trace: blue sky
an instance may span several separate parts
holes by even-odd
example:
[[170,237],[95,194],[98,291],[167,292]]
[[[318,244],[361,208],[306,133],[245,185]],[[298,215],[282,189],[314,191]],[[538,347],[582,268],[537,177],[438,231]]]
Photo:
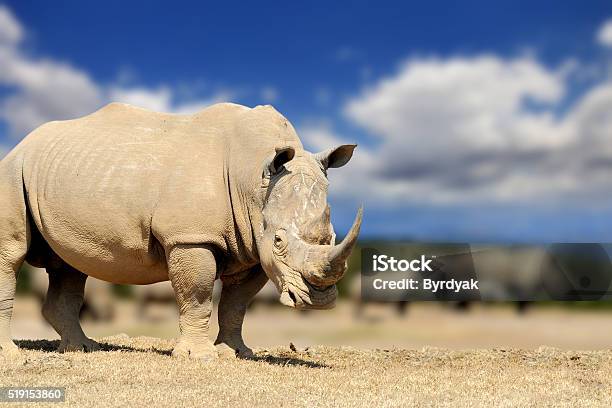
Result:
[[160,110],[187,112],[215,101],[228,100],[249,105],[271,103],[295,124],[306,145],[316,150],[337,142],[360,142],[354,162],[331,175],[333,217],[340,233],[348,227],[358,203],[366,205],[364,235],[438,240],[551,241],[608,241],[612,240],[612,192],[606,192],[612,168],[606,140],[612,137],[612,99],[610,80],[612,53],[612,3],[608,2],[369,2],[263,2],[239,4],[218,2],[53,2],[7,1],[0,16],[0,143],[6,150],[41,122],[84,115],[110,100],[120,100]]
[[[133,72],[135,82],[150,86],[202,82],[203,94],[216,87],[244,88],[250,90],[271,85],[283,93],[275,104],[289,117],[330,112],[317,104],[316,88],[328,88],[335,103],[353,94],[366,82],[394,72],[399,62],[412,55],[449,55],[491,52],[501,55],[513,55],[532,48],[546,64],[558,64],[569,56],[590,58],[602,52],[593,41],[594,31],[612,12],[612,4],[606,1],[580,2],[555,1],[541,2],[394,2],[246,2],[238,7],[232,2],[136,2],[116,1],[96,2],[66,1],[60,6],[53,2],[10,1],[6,3],[28,31],[27,48],[34,53],[74,64],[102,82],[114,82],[123,70]],[[248,104],[261,104],[258,94],[243,95],[241,100]]]

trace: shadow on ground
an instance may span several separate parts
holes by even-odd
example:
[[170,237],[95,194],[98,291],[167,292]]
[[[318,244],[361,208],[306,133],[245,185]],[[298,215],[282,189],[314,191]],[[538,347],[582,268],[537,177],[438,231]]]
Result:
[[[320,363],[303,359],[297,356],[287,355],[283,352],[275,353],[267,351],[258,352],[255,356],[245,358],[245,360],[267,363],[267,364],[281,366],[295,366],[307,368],[329,368],[330,366]],[[105,342],[97,342],[101,347],[100,352],[114,352],[118,351],[125,352],[138,352],[142,353],[151,352],[166,356],[171,356],[172,351],[168,349],[163,349],[152,347],[138,347],[113,344]],[[16,343],[20,349],[46,352],[51,353],[55,353],[60,343],[60,340],[17,340]]]
[[[20,349],[48,352],[56,352],[60,342],[59,340],[17,340],[16,343]],[[171,350],[166,350],[155,348],[141,348],[129,346],[112,344],[104,342],[97,342],[101,347],[100,351],[105,352],[121,351],[128,352],[153,352],[162,355],[171,356]]]
[[249,360],[263,362],[273,365],[286,366],[295,366],[307,368],[331,368],[328,365],[312,361],[305,360],[294,356],[278,355],[269,354],[268,352],[265,352],[251,357],[247,359]]

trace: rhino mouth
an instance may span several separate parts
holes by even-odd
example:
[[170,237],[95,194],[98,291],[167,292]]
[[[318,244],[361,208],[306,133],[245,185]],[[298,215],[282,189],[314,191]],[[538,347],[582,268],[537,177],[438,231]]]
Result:
[[299,309],[329,309],[334,307],[337,294],[337,289],[335,285],[331,285],[326,287],[318,287],[311,284],[294,271],[289,279],[285,280],[280,298],[281,303],[287,306]]

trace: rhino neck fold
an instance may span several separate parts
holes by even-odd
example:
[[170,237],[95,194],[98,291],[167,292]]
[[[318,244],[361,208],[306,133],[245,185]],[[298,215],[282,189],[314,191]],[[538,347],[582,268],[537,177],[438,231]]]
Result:
[[251,219],[252,210],[249,206],[250,201],[248,191],[243,182],[235,175],[243,172],[233,173],[230,166],[226,161],[225,168],[225,179],[230,207],[232,216],[232,231],[228,244],[229,248],[237,258],[242,266],[251,266],[259,263],[259,258],[256,244],[255,231],[252,224]]

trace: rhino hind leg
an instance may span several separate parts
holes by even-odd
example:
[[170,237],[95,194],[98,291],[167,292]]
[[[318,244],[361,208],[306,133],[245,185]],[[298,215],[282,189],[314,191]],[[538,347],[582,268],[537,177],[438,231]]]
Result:
[[210,318],[213,307],[212,296],[217,267],[213,251],[209,247],[198,245],[178,245],[166,250],[168,262],[168,274],[176,296],[177,304],[179,308],[179,317],[180,337],[171,355],[180,358],[184,357],[204,361],[211,361],[218,357],[217,350],[208,336]]
[[237,283],[223,282],[223,286],[218,311],[219,333],[215,343],[221,357],[234,357],[249,358],[253,356],[253,352],[249,347],[245,345],[242,335],[242,327],[246,311],[249,304],[253,298],[265,285],[268,280],[268,278],[260,265],[252,269],[246,280]]
[[[0,353],[6,355],[17,354],[18,349],[12,339],[10,326],[16,289],[17,277],[18,272],[23,262],[23,257],[19,257],[11,250],[18,245],[13,244],[9,250],[6,241],[0,243]],[[11,254],[11,251],[13,256],[6,256]]]
[[27,216],[27,209],[20,166],[5,161],[0,163],[0,354],[7,356],[19,356],[18,349],[12,339],[10,327],[17,282],[18,273],[24,261],[29,244],[29,226]]
[[95,351],[100,349],[99,344],[85,335],[80,325],[79,316],[80,310],[83,304],[84,292],[87,276],[79,271],[62,262],[58,265],[47,266],[47,271],[49,275],[49,286],[47,294],[41,313],[61,337],[61,341],[58,348],[58,352],[75,351]]

